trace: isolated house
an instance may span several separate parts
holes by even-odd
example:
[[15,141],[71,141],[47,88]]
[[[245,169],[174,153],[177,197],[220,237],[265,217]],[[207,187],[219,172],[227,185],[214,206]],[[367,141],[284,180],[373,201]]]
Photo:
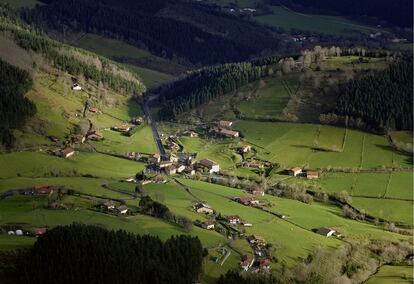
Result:
[[209,230],[213,230],[215,227],[215,223],[212,221],[206,221],[202,223],[202,228]]
[[336,233],[336,231],[329,228],[323,227],[319,228],[312,229],[312,231],[316,233],[324,236],[329,237]]
[[114,210],[116,205],[114,201],[110,200],[108,201],[107,201],[100,205],[102,206],[99,206],[103,209],[107,210],[111,211],[109,210]]
[[74,155],[75,154],[75,150],[72,148],[68,147],[64,149],[61,152],[61,156],[65,158],[69,158],[69,157]]
[[98,113],[101,111],[97,108],[95,107],[91,107],[87,110],[90,110],[88,111],[94,113]]
[[122,205],[117,207],[117,211],[118,213],[123,215],[127,213],[129,209],[126,205]]
[[135,117],[131,119],[131,123],[136,124],[134,125],[139,125],[143,123],[144,121],[144,119],[142,117],[138,116],[139,117]]
[[239,216],[237,215],[230,215],[232,216],[227,216],[226,218],[229,223],[232,224],[239,224],[240,222],[241,221]]
[[72,85],[72,90],[74,90],[78,91],[82,90],[82,87],[77,83],[76,83]]
[[307,171],[306,174],[307,179],[315,179],[319,178],[319,172],[315,171]]
[[45,227],[37,227],[33,228],[33,233],[37,236],[42,235],[46,233],[48,229]]
[[126,133],[130,131],[131,127],[129,125],[123,124],[125,125],[116,126],[112,127],[112,131],[113,130],[123,133]]
[[88,139],[95,140],[95,141],[102,140],[104,137],[102,132],[98,130],[96,130],[92,131],[88,136]]
[[226,121],[222,120],[218,122],[218,125],[219,127],[228,128],[232,127],[233,123],[234,122],[228,121]]
[[302,169],[299,167],[294,167],[289,170],[289,174],[293,176],[297,176],[302,173]]
[[245,153],[250,152],[251,150],[251,146],[249,145],[243,145],[239,147],[240,152]]
[[262,259],[261,261],[260,259],[259,265],[260,269],[267,270],[271,269],[270,268],[271,262],[269,259]]
[[211,207],[204,203],[198,203],[194,205],[193,208],[197,213],[201,213],[210,215],[214,213],[214,211]]
[[236,201],[246,206],[253,205],[257,205],[259,204],[259,200],[252,196],[246,196],[242,197],[239,197],[235,198]]
[[200,161],[199,160],[199,165],[200,165],[208,169],[209,171],[209,173],[218,173],[220,170],[219,165],[215,162],[209,159],[204,159]]
[[184,131],[183,134],[183,135],[191,137],[191,138],[198,137],[198,134],[197,133],[193,131],[187,130],[188,131]]
[[239,137],[239,132],[223,128],[220,128],[218,133],[223,136],[226,137],[231,138],[235,138]]
[[265,194],[265,192],[263,190],[259,189],[254,189],[250,191],[252,195],[253,194],[255,196],[264,196]]
[[48,195],[53,193],[55,188],[55,187],[47,185],[35,185],[33,188],[33,194],[38,195]]

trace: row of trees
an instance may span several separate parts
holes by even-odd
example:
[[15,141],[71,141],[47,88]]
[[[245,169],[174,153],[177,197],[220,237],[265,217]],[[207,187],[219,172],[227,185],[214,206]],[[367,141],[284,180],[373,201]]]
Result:
[[23,274],[22,283],[91,283],[176,283],[195,283],[202,270],[203,248],[198,238],[183,235],[171,238],[163,243],[158,237],[147,235],[140,236],[122,231],[109,231],[100,227],[77,224],[56,227],[40,237],[29,252],[22,269]]
[[[6,15],[0,19],[0,30],[10,32],[14,35],[15,40],[18,45],[24,49],[33,51],[41,54],[53,64],[53,66],[69,73],[75,76],[83,76],[85,79],[94,81],[112,89],[127,94],[140,94],[145,91],[145,87],[139,80],[139,78],[131,73],[129,78],[125,78],[120,75],[121,72],[113,72],[114,64],[103,58],[99,57],[98,59],[103,68],[99,68],[93,64],[87,62],[77,58],[69,53],[63,51],[68,51],[68,47],[62,44],[52,40],[32,29],[26,27],[22,24],[14,21]],[[85,54],[85,57],[90,57],[90,54]]]
[[23,95],[32,87],[32,80],[29,74],[25,71],[17,68],[1,60],[0,61],[0,81],[2,82],[0,85],[0,143],[8,147],[13,146],[15,139],[13,135],[13,129],[18,129],[23,127],[27,119],[36,113],[36,107],[33,102],[32,102]]
[[[209,64],[221,62],[233,62],[247,59],[250,55],[259,53],[264,49],[263,42],[268,49],[275,44],[273,36],[262,27],[256,27],[251,23],[246,23],[242,26],[237,25],[241,20],[235,18],[231,21],[231,25],[222,22],[215,32],[208,32],[204,29],[192,24],[200,19],[206,21],[209,30],[211,24],[223,19],[206,11],[197,10],[198,18],[194,18],[193,14],[189,12],[190,21],[181,21],[174,19],[174,15],[167,17],[163,17],[155,13],[166,7],[168,0],[157,0],[155,6],[152,0],[137,1],[129,0],[124,1],[104,0],[70,0],[66,1],[54,0],[48,0],[46,5],[38,6],[37,8],[23,11],[22,15],[25,20],[43,27],[51,28],[64,32],[68,27],[76,32],[85,32],[96,33],[106,36],[117,38],[135,45],[141,46],[160,56],[172,59],[177,57],[193,63]],[[237,26],[239,35],[245,31],[252,37],[250,41],[225,36],[230,30],[234,31]]]
[[204,68],[194,72],[182,79],[174,82],[168,85],[162,86],[152,92],[160,94],[160,101],[164,106],[159,112],[161,119],[169,119],[174,118],[180,114],[185,113],[198,106],[229,92],[233,91],[250,82],[255,81],[268,74],[267,65],[271,65],[277,63],[281,57],[272,56],[271,57],[263,58],[247,62],[227,64]]
[[397,62],[389,66],[386,70],[372,73],[362,77],[350,81],[343,87],[341,96],[339,97],[336,108],[336,113],[342,116],[350,116],[356,118],[360,118],[373,128],[381,130],[387,129],[408,130],[413,130],[413,111],[412,107],[413,103],[413,62],[412,57],[408,59],[402,58]]

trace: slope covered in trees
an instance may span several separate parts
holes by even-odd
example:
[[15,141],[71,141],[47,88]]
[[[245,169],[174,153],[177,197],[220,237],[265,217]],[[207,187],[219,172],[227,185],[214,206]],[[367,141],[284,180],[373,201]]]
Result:
[[236,89],[248,83],[259,79],[266,74],[265,70],[266,66],[277,62],[280,58],[276,56],[272,56],[247,62],[227,64],[204,68],[194,72],[185,78],[166,86],[163,86],[152,92],[160,94],[160,100],[164,106],[159,113],[161,118],[166,119],[170,119],[175,117],[211,100]]
[[[32,10],[26,10],[22,14],[27,21],[63,32],[67,27],[76,32],[89,32],[124,40],[129,43],[143,47],[160,56],[172,59],[183,59],[195,64],[197,63],[206,64],[244,60],[253,54],[260,53],[263,49],[275,47],[276,42],[271,34],[266,29],[233,17],[225,16],[216,17],[208,11],[198,12],[203,15],[196,16],[205,22],[207,18],[217,23],[222,17],[226,19],[226,23],[210,31],[195,24],[179,20],[169,16],[163,16],[160,10],[168,5],[174,5],[174,1],[161,0],[155,1],[138,1],[128,0],[124,1],[106,0],[72,0],[68,1],[56,0],[46,0],[46,5],[40,6]],[[229,37],[225,34],[234,34],[236,30],[240,36],[242,32],[244,37],[236,36]]]
[[413,0],[397,0],[393,1],[385,0],[345,0],[341,1],[323,0],[268,0],[267,2],[271,4],[283,4],[298,10],[304,10],[319,13],[333,13],[345,16],[365,16],[374,17],[387,22],[389,24],[404,27],[412,27],[413,17]]
[[29,74],[25,71],[17,68],[1,60],[0,61],[0,80],[3,84],[0,84],[0,143],[8,147],[12,146],[15,140],[12,131],[14,129],[18,129],[24,126],[25,121],[36,113],[36,107],[30,100],[24,97],[25,93],[29,90],[32,84],[32,81]]
[[76,224],[68,226],[56,227],[40,237],[30,251],[24,267],[24,283],[143,283],[195,283],[201,271],[203,250],[199,239],[183,235],[169,238],[165,243],[157,237],[146,235],[141,236],[121,231],[108,231],[99,227]]
[[356,118],[360,118],[372,127],[382,129],[412,130],[413,119],[413,60],[411,58],[407,60],[402,59],[385,70],[367,75],[361,78],[352,80],[345,85],[337,103],[336,113],[343,116],[347,115]]

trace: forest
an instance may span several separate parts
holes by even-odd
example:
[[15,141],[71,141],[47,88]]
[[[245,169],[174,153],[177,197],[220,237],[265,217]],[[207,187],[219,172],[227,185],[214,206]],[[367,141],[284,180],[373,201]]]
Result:
[[207,67],[194,72],[181,80],[176,81],[168,85],[162,86],[150,92],[161,95],[159,100],[164,107],[160,109],[159,114],[162,119],[170,119],[174,118],[178,115],[187,112],[196,107],[227,93],[237,89],[242,86],[248,83],[259,79],[266,74],[266,67],[277,62],[281,58],[277,56],[268,56],[270,57],[261,58],[245,62],[219,65],[211,67]]
[[374,17],[380,20],[387,22],[389,25],[412,28],[413,18],[413,0],[407,0],[392,1],[386,0],[366,0],[362,1],[358,0],[346,0],[342,1],[322,0],[267,0],[267,3],[272,4],[282,4],[300,11],[327,14],[335,14],[343,16],[348,16],[359,17],[365,16]]
[[78,224],[74,224],[67,226],[59,226],[40,236],[25,258],[22,270],[22,283],[116,283],[196,283],[202,269],[203,249],[198,238],[184,235],[174,236],[163,242],[158,237],[147,235],[136,235],[122,231],[109,231],[101,227]]
[[[147,1],[79,0],[62,1],[58,0],[48,0],[46,5],[39,6],[35,9],[22,11],[22,17],[27,21],[47,29],[62,31],[68,28],[76,32],[84,32],[95,33],[114,38],[120,39],[134,45],[145,48],[157,55],[166,58],[177,60],[183,63],[202,64],[212,64],[220,62],[233,62],[247,59],[252,55],[257,54],[265,49],[274,47],[277,43],[271,34],[265,28],[257,26],[253,23],[227,16],[226,21],[232,20],[230,24],[220,25],[222,30],[207,32],[210,28],[203,28],[196,24],[191,24],[192,21],[180,21],[171,17],[161,17],[157,12],[171,1]],[[199,10],[198,18],[217,23],[224,15],[217,17],[206,10]],[[243,30],[243,36],[226,37],[227,29],[231,29],[231,35],[236,31],[240,34]]]
[[412,57],[408,59],[401,59],[397,62],[389,66],[386,70],[372,73],[359,78],[354,79],[347,83],[342,89],[342,95],[339,97],[336,108],[336,113],[343,116],[350,116],[354,118],[360,118],[371,127],[377,129],[413,130],[413,112],[412,108],[413,102],[413,61]]
[[25,93],[29,90],[32,85],[32,80],[28,72],[17,68],[1,60],[0,61],[0,79],[3,84],[0,84],[0,144],[2,144],[8,148],[13,146],[15,139],[13,135],[13,129],[21,129],[24,125],[27,119],[34,115],[36,112],[36,106],[29,99],[25,98]]

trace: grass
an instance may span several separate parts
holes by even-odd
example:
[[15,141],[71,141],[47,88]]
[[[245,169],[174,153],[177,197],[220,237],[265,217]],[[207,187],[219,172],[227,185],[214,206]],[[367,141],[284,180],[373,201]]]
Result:
[[294,83],[288,81],[284,79],[270,79],[272,80],[261,81],[262,86],[258,86],[258,88],[252,91],[258,94],[253,94],[253,98],[241,101],[236,107],[242,114],[243,116],[253,118],[278,118],[282,113],[282,111],[286,106],[291,96],[288,90],[285,86],[285,83],[292,85]]
[[13,8],[33,8],[37,5],[41,5],[42,3],[36,0],[0,0],[0,3],[7,4],[8,4]]
[[163,59],[154,56],[149,52],[118,40],[108,38],[93,34],[85,34],[78,39],[75,43],[75,45],[101,55],[123,63],[129,68],[140,76],[146,86],[150,88],[165,82],[174,78],[171,75],[146,68],[137,65],[138,62],[144,62],[150,60],[163,61]]
[[385,265],[380,268],[378,272],[369,278],[369,280],[365,283],[370,284],[387,284],[408,283],[412,283],[413,279],[413,266],[399,266]]
[[383,31],[378,29],[362,25],[342,17],[321,15],[315,15],[298,13],[283,6],[273,6],[272,9],[273,14],[255,17],[256,20],[260,23],[276,27],[283,28],[290,31],[293,30],[297,30],[308,31],[318,33],[349,37],[360,33],[367,34],[374,32]]
[[147,153],[153,153],[158,152],[153,138],[151,128],[146,125],[144,126],[139,126],[139,130],[133,135],[129,137],[115,131],[107,130],[103,132],[104,136],[104,140],[95,142],[91,141],[90,143],[100,151],[120,154],[131,151]]
[[2,234],[0,236],[0,251],[5,250],[10,250],[21,249],[31,247],[36,240],[34,237],[19,236]]
[[97,153],[80,153],[73,157],[66,159],[49,155],[41,152],[13,152],[15,153],[4,154],[0,155],[0,164],[9,166],[0,168],[0,178],[12,178],[19,175],[23,177],[41,177],[46,175],[57,174],[61,175],[88,174],[101,177],[122,178],[126,178],[134,175],[139,171],[143,169],[145,165],[136,162]]

